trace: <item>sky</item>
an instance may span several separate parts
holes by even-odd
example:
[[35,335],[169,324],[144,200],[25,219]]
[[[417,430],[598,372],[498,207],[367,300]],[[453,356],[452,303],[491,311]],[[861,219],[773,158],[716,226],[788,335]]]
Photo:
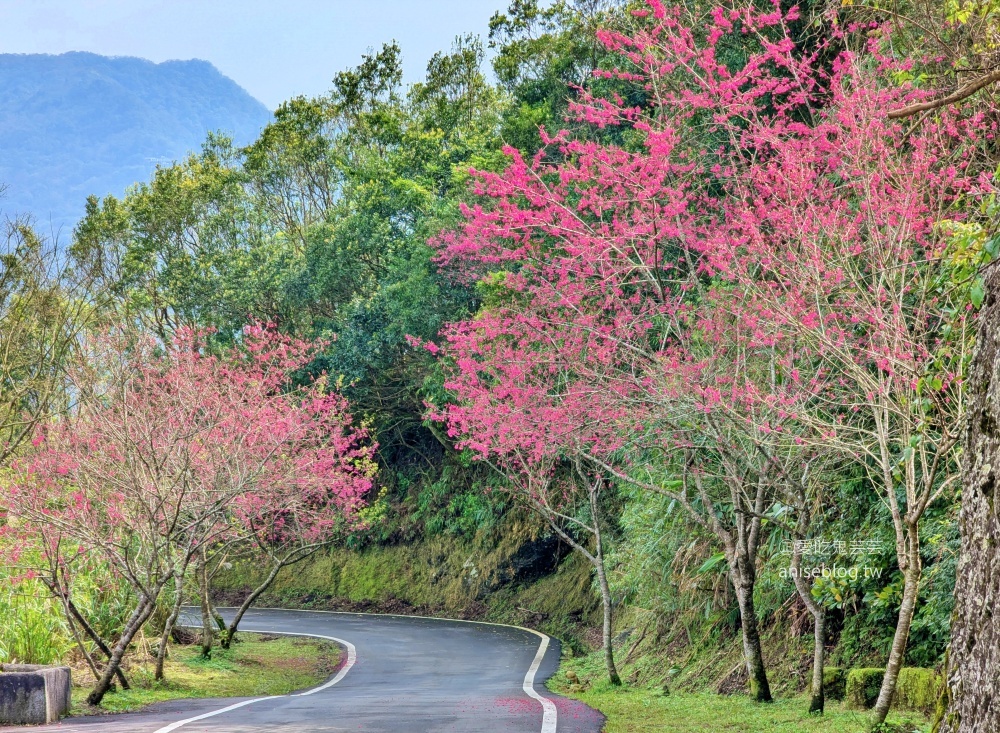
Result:
[[422,79],[427,60],[437,51],[448,49],[456,35],[472,32],[486,38],[489,17],[508,6],[506,0],[0,0],[0,53],[62,53],[68,51],[88,51],[105,55],[136,56],[156,61],[197,58],[207,60],[270,108],[297,94],[316,95],[328,90],[335,72],[358,64],[363,54],[395,39],[402,49],[406,82]]

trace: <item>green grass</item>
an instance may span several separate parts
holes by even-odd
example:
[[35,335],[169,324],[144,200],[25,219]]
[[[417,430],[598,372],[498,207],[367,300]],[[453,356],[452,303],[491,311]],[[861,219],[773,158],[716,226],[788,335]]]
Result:
[[319,640],[240,633],[239,640],[229,651],[219,648],[213,650],[211,659],[202,660],[199,646],[172,646],[170,650],[163,682],[154,682],[152,661],[130,665],[129,676],[132,689],[127,691],[119,690],[109,693],[97,709],[85,703],[92,679],[75,674],[78,681],[73,691],[73,715],[84,715],[134,711],[156,702],[187,698],[264,696],[284,694],[316,685],[331,675],[338,662],[341,650],[336,645]]
[[[701,733],[706,730],[715,733],[867,733],[872,727],[866,712],[846,709],[841,703],[828,702],[824,716],[808,715],[808,699],[804,696],[780,699],[770,704],[758,704],[741,695],[721,695],[703,692],[674,692],[664,695],[662,690],[629,686],[613,687],[602,676],[592,657],[565,660],[558,674],[550,680],[549,687],[554,691],[580,700],[607,716],[606,733],[644,733],[652,731],[667,733]],[[888,722],[897,726],[896,731],[927,731],[930,727],[926,719],[918,713],[892,714]],[[572,688],[565,674],[573,669],[582,684]]]

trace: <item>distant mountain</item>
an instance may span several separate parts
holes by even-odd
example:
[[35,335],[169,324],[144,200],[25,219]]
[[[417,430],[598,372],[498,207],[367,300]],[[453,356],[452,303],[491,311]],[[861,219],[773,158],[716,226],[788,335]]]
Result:
[[0,201],[0,214],[32,213],[43,232],[61,229],[60,239],[65,243],[83,211],[87,195],[122,194],[131,183],[148,179],[157,162],[168,162],[199,149],[209,131],[224,131],[240,143],[251,142],[270,118],[269,110],[232,80],[222,75],[212,64],[202,60],[154,62],[132,57],[106,57],[90,53],[72,52],[59,55],[0,54],[0,183],[8,188]]

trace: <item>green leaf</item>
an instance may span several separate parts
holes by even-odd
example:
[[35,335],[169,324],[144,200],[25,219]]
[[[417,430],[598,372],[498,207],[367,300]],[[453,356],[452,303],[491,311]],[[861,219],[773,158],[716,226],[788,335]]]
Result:
[[708,559],[698,568],[697,573],[702,574],[710,571],[720,564],[721,562],[725,561],[725,557],[724,553],[717,553]]
[[989,256],[991,260],[995,259],[1000,251],[1000,235],[988,239],[983,247],[983,251]]
[[970,288],[970,299],[972,303],[977,309],[980,308],[984,300],[985,294],[984,284],[981,278],[977,278]]

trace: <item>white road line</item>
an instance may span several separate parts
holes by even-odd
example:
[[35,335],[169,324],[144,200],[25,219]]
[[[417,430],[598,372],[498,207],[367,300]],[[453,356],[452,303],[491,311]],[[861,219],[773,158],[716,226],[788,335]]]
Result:
[[[323,691],[335,685],[342,680],[357,661],[357,654],[355,646],[349,642],[332,637],[319,635],[307,634],[305,635],[331,640],[346,647],[347,651],[347,658],[346,662],[334,677],[325,683],[315,688],[299,693],[294,694],[291,696],[308,696]],[[303,635],[292,632],[263,632],[278,634],[296,636]]]
[[305,612],[321,614],[352,616],[387,617],[410,619],[420,619],[444,622],[460,623],[507,628],[512,628],[538,636],[542,641],[531,665],[525,676],[522,688],[525,693],[540,703],[543,709],[543,719],[540,733],[557,733],[557,708],[551,700],[537,693],[534,689],[534,677],[542,662],[549,645],[550,637],[539,631],[528,628],[499,623],[398,614],[372,614],[353,612],[343,612],[306,609],[256,608],[255,611],[287,611],[300,613]]
[[555,705],[551,700],[540,695],[535,691],[533,685],[535,675],[543,660],[549,644],[549,637],[536,631],[542,638],[541,644],[529,669],[524,678],[523,687],[524,692],[542,705],[543,709],[543,719],[541,733],[555,733],[557,728],[557,710]]
[[265,700],[275,699],[282,696],[272,696],[253,699],[234,704],[224,708],[194,717],[173,723],[159,729],[154,733],[169,733],[187,724],[222,714],[241,707]]
[[[317,687],[304,692],[286,695],[262,697],[244,701],[228,706],[224,708],[172,723],[155,731],[154,733],[169,733],[180,728],[185,725],[222,714],[254,703],[287,697],[311,695],[328,689],[343,679],[356,662],[357,655],[355,646],[349,642],[335,637],[304,633],[265,631],[248,629],[241,630],[250,633],[260,633],[310,637],[333,641],[344,646],[347,650],[347,658],[346,662],[332,679]],[[548,733],[543,727],[543,733]]]

